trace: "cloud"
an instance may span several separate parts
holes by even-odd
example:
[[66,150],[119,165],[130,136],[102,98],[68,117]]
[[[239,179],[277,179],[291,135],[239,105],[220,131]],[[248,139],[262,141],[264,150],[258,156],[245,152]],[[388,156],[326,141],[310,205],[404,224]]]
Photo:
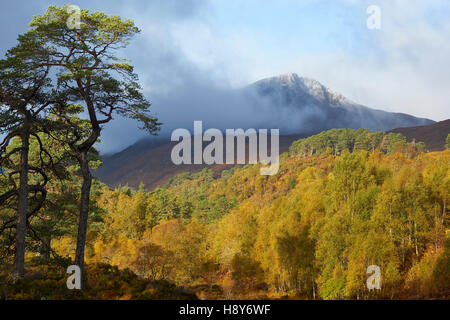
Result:
[[[377,0],[376,4],[381,7],[382,30],[367,30],[366,25],[366,8],[375,1],[346,0],[336,1],[282,1],[278,2],[242,1],[223,2],[195,0],[120,1],[78,0],[75,5],[134,19],[142,31],[123,53],[135,65],[145,92],[152,104],[153,112],[164,122],[163,133],[177,127],[189,127],[193,120],[204,120],[208,128],[233,123],[232,127],[246,127],[245,123],[263,122],[274,117],[268,113],[256,112],[250,108],[243,108],[243,101],[239,95],[229,95],[227,91],[266,77],[292,72],[315,79],[355,101],[368,106],[389,111],[402,112],[438,120],[449,118],[450,74],[446,71],[450,64],[450,3],[445,0],[433,0],[425,1]],[[2,52],[12,45],[18,33],[23,32],[32,15],[44,11],[49,2],[14,1],[2,5],[1,20]],[[104,128],[101,150],[105,152],[117,151],[146,136],[133,121],[117,119]],[[61,5],[65,2],[57,0],[56,4]]]
[[[369,44],[362,53],[343,43],[341,50],[313,54],[303,53],[267,55],[261,49],[249,69],[253,80],[276,73],[292,72],[311,77],[340,92],[356,102],[372,107],[390,111],[409,113],[417,116],[426,117],[436,120],[443,120],[450,117],[449,107],[450,95],[450,73],[444,71],[450,66],[450,3],[446,1],[414,1],[387,0],[375,2],[381,7],[382,21],[382,30],[370,30],[362,28],[348,37],[354,37],[349,43],[356,41]],[[374,1],[348,1],[355,11],[365,13],[364,9]],[[359,16],[361,27],[365,25],[364,16]],[[354,18],[358,18],[357,14],[353,14]],[[276,59],[277,55],[284,58]]]

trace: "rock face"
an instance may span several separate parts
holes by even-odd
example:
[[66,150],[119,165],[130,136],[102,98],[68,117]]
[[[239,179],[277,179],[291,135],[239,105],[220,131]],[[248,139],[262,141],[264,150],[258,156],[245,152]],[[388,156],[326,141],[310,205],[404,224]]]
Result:
[[316,80],[299,76],[293,73],[261,80],[245,88],[253,102],[273,110],[275,119],[285,120],[289,127],[289,133],[314,133],[333,128],[367,128],[371,130],[387,131],[394,128],[427,125],[433,124],[434,121],[400,113],[393,113],[369,108],[351,101],[339,93],[326,87]]

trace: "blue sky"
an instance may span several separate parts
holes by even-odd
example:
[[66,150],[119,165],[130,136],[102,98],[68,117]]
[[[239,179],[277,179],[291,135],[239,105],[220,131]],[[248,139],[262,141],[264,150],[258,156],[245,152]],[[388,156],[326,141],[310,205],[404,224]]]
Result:
[[256,40],[265,44],[266,51],[275,53],[279,51],[320,53],[352,48],[363,52],[369,48],[372,37],[366,32],[365,21],[366,17],[364,6],[354,6],[344,2],[332,1],[252,1],[214,1],[217,15],[216,24],[222,29],[229,33],[238,33],[243,30],[250,32]]
[[[189,112],[175,103],[167,103],[168,99],[176,96],[191,105],[207,103],[208,96],[201,93],[240,87],[262,78],[292,72],[313,78],[353,100],[370,107],[440,120],[450,118],[450,36],[450,1],[446,0],[219,0],[110,0],[74,0],[72,4],[133,19],[143,31],[124,53],[133,63],[156,114],[166,123],[175,122],[180,117],[187,117]],[[1,4],[0,19],[0,54],[14,44],[18,34],[25,31],[32,15],[42,13],[49,4],[64,5],[65,1],[34,1],[17,0]],[[133,122],[120,119],[106,129],[101,149],[105,152],[117,151],[144,136]],[[381,30],[370,30],[366,27],[367,9],[371,5],[378,5],[381,10]],[[208,106],[210,113],[215,111],[213,106]],[[196,112],[206,112],[199,107]]]

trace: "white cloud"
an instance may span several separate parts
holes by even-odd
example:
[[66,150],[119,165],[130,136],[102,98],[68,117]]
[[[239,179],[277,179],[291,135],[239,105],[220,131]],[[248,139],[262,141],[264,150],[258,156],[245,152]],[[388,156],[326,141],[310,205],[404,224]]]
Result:
[[[166,122],[177,122],[181,115],[186,116],[190,108],[200,115],[202,111],[198,108],[182,106],[184,100],[195,94],[200,95],[190,100],[207,107],[211,117],[216,113],[224,118],[225,112],[201,99],[214,98],[207,92],[201,96],[201,90],[214,92],[219,87],[225,88],[242,86],[265,77],[291,72],[314,78],[358,103],[390,111],[402,112],[438,120],[450,118],[450,72],[450,2],[446,0],[342,0],[338,3],[334,0],[330,0],[334,7],[341,5],[350,6],[348,13],[342,17],[340,12],[343,30],[329,30],[330,43],[326,41],[327,21],[323,21],[321,32],[302,24],[302,37],[307,33],[325,43],[321,52],[309,52],[303,46],[308,47],[309,38],[298,37],[299,44],[296,48],[297,37],[279,32],[279,41],[266,42],[268,37],[250,22],[243,25],[239,32],[229,26],[229,21],[216,22],[218,2],[203,0],[116,1],[107,3],[97,0],[79,0],[77,4],[134,19],[143,32],[133,40],[127,54],[134,64],[155,111],[160,112]],[[28,7],[21,0],[5,7],[2,23],[9,28],[3,28],[2,38],[6,42],[1,46],[3,51],[12,44],[17,34],[22,31],[32,15],[40,12],[35,5]],[[137,130],[134,121],[114,121],[105,131],[103,150],[112,151],[134,142],[146,134]],[[382,30],[365,30],[366,7],[375,3],[381,7]],[[262,14],[258,11],[259,1],[252,1],[256,15]],[[309,0],[301,2],[312,6],[317,2]],[[289,42],[286,47],[274,45],[284,41]],[[168,99],[174,103],[162,105]],[[22,17],[25,21],[19,21],[16,16]],[[18,13],[13,16],[5,11]],[[361,20],[352,25],[353,19]],[[260,20],[269,19],[261,15]],[[63,0],[53,1],[62,4]]]
[[[217,98],[212,92],[218,87],[242,86],[265,77],[291,72],[314,78],[345,95],[356,102],[375,108],[439,120],[449,119],[450,83],[450,73],[446,72],[450,64],[450,19],[441,19],[434,21],[429,18],[430,10],[438,10],[447,3],[438,0],[424,1],[376,0],[382,10],[382,30],[356,30],[350,34],[342,34],[339,38],[343,41],[341,50],[317,53],[270,48],[256,36],[250,25],[236,34],[214,24],[214,12],[209,6],[200,10],[201,14],[192,13],[188,16],[183,16],[163,14],[164,20],[155,13],[135,8],[128,8],[129,12],[125,14],[134,18],[143,31],[131,50],[133,60],[137,61],[138,71],[154,104],[154,110],[159,113],[164,121],[173,125],[194,114],[212,119],[216,115],[229,118],[230,114],[218,109]],[[347,0],[360,14],[355,14],[355,19],[362,19],[360,25],[365,27],[366,7],[374,1],[368,1],[363,5],[358,1]],[[373,47],[353,51],[352,43],[361,39]],[[143,134],[136,131],[133,138],[137,139]],[[350,12],[347,20],[353,18]]]
[[248,78],[254,80],[280,73],[293,72],[315,78],[359,103],[389,111],[402,112],[438,120],[450,118],[450,75],[447,71],[450,67],[450,19],[434,21],[429,18],[430,11],[439,10],[439,6],[446,6],[446,13],[450,12],[449,4],[442,1],[412,1],[386,0],[376,2],[382,7],[382,29],[378,31],[370,30],[365,31],[372,34],[375,45],[373,51],[363,55],[346,50],[344,45],[342,51],[316,54],[281,52],[277,55],[265,53],[263,43],[252,49],[253,53],[250,58],[247,50],[243,50],[241,57],[244,57]]

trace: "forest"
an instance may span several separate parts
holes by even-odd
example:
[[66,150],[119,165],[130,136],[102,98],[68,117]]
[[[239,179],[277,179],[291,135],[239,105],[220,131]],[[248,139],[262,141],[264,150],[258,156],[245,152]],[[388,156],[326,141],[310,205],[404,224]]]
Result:
[[[260,164],[238,165],[219,173],[206,169],[196,173],[187,172],[174,177],[165,185],[149,191],[143,184],[136,190],[126,186],[111,188],[95,178],[95,169],[101,165],[101,158],[95,147],[100,141],[102,129],[117,115],[137,120],[149,134],[156,134],[162,124],[150,113],[150,104],[144,96],[132,66],[115,55],[139,30],[131,20],[82,9],[82,29],[69,30],[66,25],[67,9],[51,6],[44,15],[34,17],[28,32],[19,36],[17,46],[10,49],[0,64],[0,133],[3,137],[0,148],[0,299],[446,299],[450,298],[450,234],[449,227],[450,177],[450,134],[444,151],[428,152],[425,144],[418,141],[409,142],[401,134],[374,132],[364,129],[333,129],[294,142],[288,153],[281,154],[279,173],[272,176],[260,175]],[[74,264],[81,267],[83,290],[68,290],[66,268]],[[366,285],[369,265],[378,265],[381,271],[381,289],[369,290]]]
[[[185,173],[174,177],[165,185],[148,192],[142,184],[137,191],[125,186],[112,189],[95,179],[87,235],[86,260],[89,278],[94,274],[88,297],[115,298],[165,298],[196,297],[204,299],[268,298],[319,299],[366,299],[447,298],[450,286],[450,249],[448,204],[450,185],[450,150],[424,154],[422,144],[407,143],[400,135],[372,133],[367,130],[336,129],[297,141],[292,146],[290,152],[282,155],[279,175],[260,176],[259,165],[236,166],[217,175],[206,169],[198,173]],[[7,288],[14,296],[35,298],[44,291],[51,298],[82,298],[65,289],[64,268],[73,261],[77,238],[76,225],[80,182],[75,168],[66,167],[66,179],[49,183],[46,205],[28,221],[30,233],[27,237],[27,263],[41,279],[26,279]],[[366,287],[366,267],[373,264],[379,265],[382,272],[382,290],[369,291]],[[1,233],[3,268],[7,272],[12,256],[8,233]],[[32,162],[39,160],[37,139],[32,139],[30,158]],[[2,222],[9,221],[15,214],[13,210],[2,209]],[[337,151],[322,141],[333,141],[345,147]],[[314,155],[304,155],[303,148],[315,148]],[[102,275],[101,286],[97,286],[98,274]],[[372,141],[374,135],[379,140],[375,147]]]

